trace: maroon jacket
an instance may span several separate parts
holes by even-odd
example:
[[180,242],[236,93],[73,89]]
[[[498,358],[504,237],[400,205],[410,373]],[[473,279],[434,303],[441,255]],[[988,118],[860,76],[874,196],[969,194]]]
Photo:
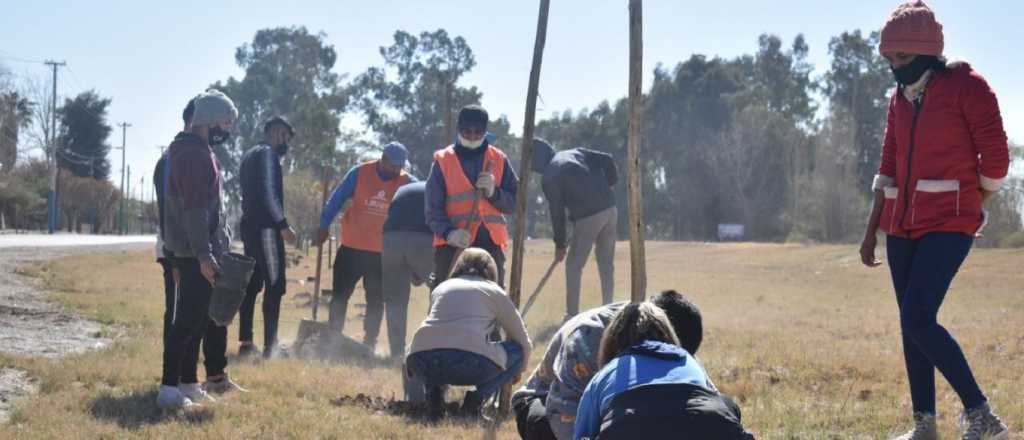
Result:
[[981,189],[998,190],[1008,172],[1009,162],[1008,144],[995,94],[984,79],[966,63],[954,63],[946,70],[932,72],[919,103],[910,102],[897,87],[891,98],[879,172],[875,185],[876,189],[885,189],[885,203],[879,226],[887,233],[915,239],[934,231],[960,232],[973,236],[983,223]]
[[196,135],[189,133],[180,133],[170,146],[167,161],[168,171],[165,191],[164,228],[165,248],[173,252],[176,257],[196,258],[202,261],[209,261],[222,251],[226,243],[221,243],[220,231],[221,189],[220,175],[217,161],[209,145]]

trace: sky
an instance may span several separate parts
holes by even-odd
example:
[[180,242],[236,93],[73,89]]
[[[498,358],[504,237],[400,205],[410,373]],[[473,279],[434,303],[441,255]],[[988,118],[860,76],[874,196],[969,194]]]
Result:
[[[369,67],[383,65],[378,48],[391,44],[396,29],[416,34],[441,28],[466,39],[475,54],[477,66],[459,82],[463,86],[478,86],[483,94],[482,104],[493,116],[505,114],[517,133],[522,131],[525,98],[540,2],[517,0],[400,0],[208,1],[89,1],[52,0],[47,2],[11,0],[0,16],[0,65],[20,76],[50,81],[49,69],[40,62],[49,58],[68,62],[59,72],[58,91],[61,99],[91,89],[113,100],[108,113],[110,125],[128,121],[126,159],[133,172],[133,186],[139,182],[139,169],[148,176],[161,150],[181,127],[180,113],[187,100],[214,82],[245,74],[233,61],[236,47],[251,41],[257,30],[270,27],[305,26],[312,32],[324,32],[338,54],[335,72],[354,77]],[[644,90],[649,88],[656,65],[673,66],[695,54],[730,58],[755,52],[760,33],[778,34],[788,46],[797,34],[804,33],[818,76],[829,67],[828,40],[844,31],[859,29],[868,32],[879,29],[899,0],[826,1],[818,0],[734,0],[730,1],[650,0],[644,2]],[[570,109],[575,111],[626,96],[628,77],[628,13],[626,0],[553,0],[551,6],[540,84],[539,119]],[[1001,103],[1006,129],[1011,139],[1024,143],[1024,89],[1017,80],[1023,63],[1012,48],[1024,41],[1024,3],[1001,0],[930,0],[944,27],[947,57],[968,61],[989,80]],[[121,150],[111,150],[112,180],[120,182]],[[109,144],[120,147],[122,131],[116,125]]]

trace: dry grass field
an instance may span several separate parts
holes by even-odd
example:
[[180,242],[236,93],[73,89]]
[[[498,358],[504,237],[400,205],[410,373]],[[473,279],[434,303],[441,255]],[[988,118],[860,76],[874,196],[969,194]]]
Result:
[[[746,426],[762,439],[879,439],[905,428],[910,409],[902,361],[896,308],[886,268],[868,269],[859,264],[854,246],[672,243],[652,242],[647,244],[650,291],[672,287],[690,295],[704,312],[706,335],[699,356],[718,385],[741,404]],[[479,425],[453,421],[431,428],[398,416],[330,403],[341,395],[365,394],[401,398],[398,368],[355,364],[336,365],[291,359],[268,362],[233,362],[228,368],[234,378],[253,392],[226,396],[215,403],[180,414],[163,414],[153,403],[160,373],[162,294],[160,268],[146,251],[86,255],[58,260],[28,268],[59,292],[59,301],[87,316],[118,328],[121,335],[113,347],[57,360],[0,357],[0,366],[14,366],[40,378],[40,394],[21,402],[7,425],[0,426],[0,438],[197,438],[477,439],[483,434]],[[990,400],[1016,433],[1024,429],[1024,250],[974,250],[954,284],[939,318],[960,340]],[[564,277],[558,269],[526,321],[533,337],[548,335],[564,313]],[[286,343],[294,337],[299,320],[309,316],[309,308],[299,307],[294,295],[312,290],[312,284],[297,282],[312,273],[313,254],[291,269],[280,334]],[[552,257],[550,241],[535,241],[527,250],[525,290],[531,292]],[[956,422],[960,409],[956,396],[939,377],[940,426],[945,438],[957,438]],[[621,242],[617,262],[617,300],[628,297],[628,248]],[[596,305],[599,297],[595,264],[590,264],[585,275],[583,308]],[[425,311],[425,288],[417,288],[410,306],[410,336]],[[350,318],[345,333],[361,340],[361,316]],[[517,439],[513,420],[504,422],[497,438]],[[351,301],[350,314],[362,315],[363,294],[359,289]],[[236,326],[232,327],[229,353],[237,352]],[[542,338],[533,352],[535,363],[547,341]],[[386,355],[387,340],[383,334],[376,352]],[[257,323],[257,343],[263,335]]]

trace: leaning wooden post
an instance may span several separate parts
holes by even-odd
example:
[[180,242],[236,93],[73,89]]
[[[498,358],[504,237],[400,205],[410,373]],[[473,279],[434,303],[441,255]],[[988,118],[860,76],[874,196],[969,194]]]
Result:
[[642,31],[642,0],[629,0],[630,37],[629,94],[628,159],[628,181],[627,185],[628,195],[631,272],[631,302],[641,302],[645,299],[646,284],[645,252],[644,243],[643,202],[641,180],[640,153],[642,134],[643,97],[642,92],[642,54],[643,50]]
[[[509,290],[510,299],[518,308],[521,296],[526,222],[526,213],[530,175],[531,154],[534,135],[536,106],[543,53],[545,45],[549,6],[550,0],[541,0],[533,55],[528,87],[522,141],[516,209],[514,221],[513,254]],[[500,397],[500,408],[501,414],[508,414],[510,407],[510,395],[511,385],[506,385],[502,390]]]

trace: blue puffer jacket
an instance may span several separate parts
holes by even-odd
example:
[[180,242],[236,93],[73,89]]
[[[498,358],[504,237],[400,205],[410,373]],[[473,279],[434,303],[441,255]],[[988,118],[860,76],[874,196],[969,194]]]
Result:
[[657,341],[645,341],[625,350],[601,369],[591,380],[584,392],[577,411],[574,439],[595,438],[601,428],[601,422],[614,397],[637,385],[652,384],[678,384],[683,383],[697,385],[712,391],[716,389],[697,359],[678,346]]

